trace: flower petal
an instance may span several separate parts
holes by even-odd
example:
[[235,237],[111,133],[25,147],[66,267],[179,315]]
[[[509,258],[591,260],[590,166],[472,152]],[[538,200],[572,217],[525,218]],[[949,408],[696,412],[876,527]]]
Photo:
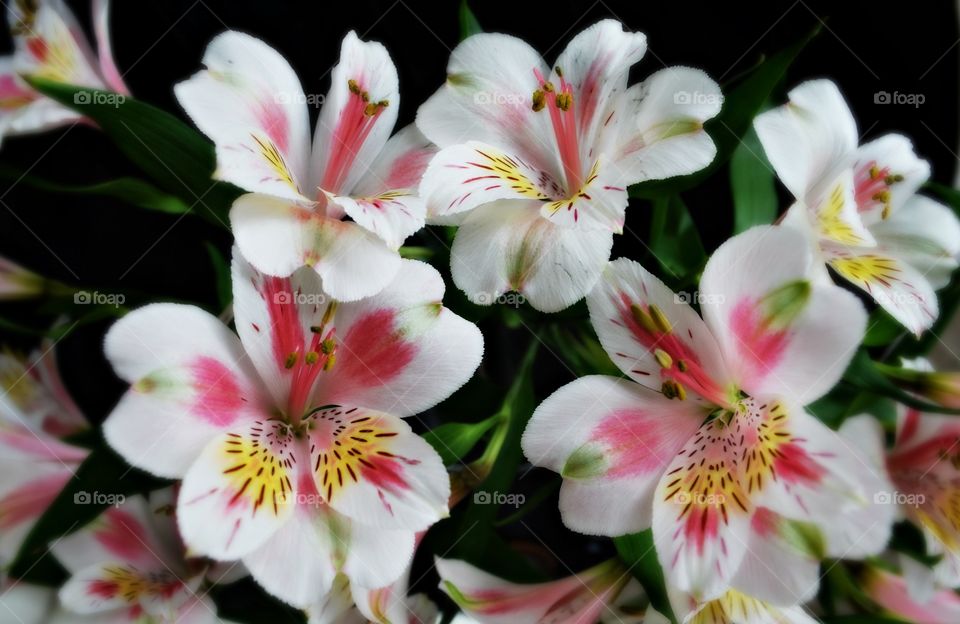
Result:
[[124,81],[123,76],[117,67],[112,49],[109,26],[110,0],[93,0],[92,5],[93,18],[99,64],[99,68],[106,84],[113,90],[122,94],[129,95],[129,90]]
[[857,151],[855,169],[860,170],[876,167],[885,176],[896,176],[898,181],[885,185],[884,189],[889,193],[889,198],[883,202],[871,201],[872,197],[861,198],[867,204],[860,207],[865,214],[864,218],[872,224],[897,213],[927,180],[930,175],[930,166],[928,162],[917,157],[911,141],[907,137],[896,134],[888,134],[860,146]]
[[14,3],[7,6],[8,20],[13,34],[15,49],[14,57],[17,74],[44,78],[64,83],[99,88],[104,85],[94,68],[96,60],[81,27],[72,12],[62,0],[47,0],[36,4]]
[[563,186],[559,178],[551,175],[525,159],[525,155],[507,152],[488,144],[476,141],[469,141],[441,149],[431,160],[423,176],[419,192],[427,206],[428,218],[448,217],[499,199],[532,199],[546,201],[563,194]]
[[782,226],[760,226],[736,236],[720,246],[710,259],[701,280],[701,296],[706,297],[702,309],[705,321],[718,341],[728,367],[733,372],[740,387],[755,397],[786,397],[804,405],[820,397],[837,383],[855,352],[866,326],[866,312],[855,296],[829,283],[814,282],[811,276],[812,254],[801,232]]
[[680,384],[697,399],[704,398],[721,405],[726,402],[725,387],[729,381],[717,343],[702,319],[690,306],[686,299],[675,293],[635,261],[623,258],[608,263],[602,279],[587,297],[591,321],[604,348],[616,365],[636,382],[660,392],[665,381],[670,380]]
[[[647,49],[646,36],[639,32],[626,32],[620,22],[612,19],[606,19],[593,24],[576,35],[568,44],[558,58],[551,76],[554,84],[560,84],[559,73],[572,86],[581,147],[591,145],[605,119],[605,115],[619,93],[625,91],[630,68],[641,60]],[[582,157],[597,157],[586,153]]]
[[329,218],[286,201],[264,195],[247,194],[234,201],[230,216],[232,229],[241,252],[258,270],[268,275],[288,276],[304,264],[310,266],[322,277],[324,291],[339,301],[351,301],[376,294],[393,278],[400,265],[400,255],[389,248],[380,238],[354,223]]
[[236,559],[249,554],[268,541],[292,516],[296,499],[295,479],[299,461],[305,461],[306,457],[290,429],[277,421],[259,421],[218,436],[208,444],[184,476],[177,511],[179,528],[185,542],[192,552],[220,560]]
[[413,432],[402,419],[384,413],[344,406],[326,408],[314,413],[305,421],[308,427],[314,480],[318,491],[334,510],[354,520],[378,528],[423,531],[448,514],[447,504],[450,494],[449,478],[439,455],[425,440]]
[[249,422],[265,413],[267,403],[255,371],[249,364],[238,339],[221,321],[198,308],[175,304],[153,304],[132,312],[113,325],[105,340],[106,355],[119,377],[133,384],[104,423],[104,434],[111,446],[133,465],[165,477],[180,478],[211,439],[227,427]]
[[910,198],[886,220],[876,224],[871,228],[881,247],[898,256],[922,273],[935,289],[943,288],[948,284],[953,271],[958,267],[957,259],[960,254],[960,221],[950,208],[927,197],[916,195]]
[[244,189],[294,200],[312,199],[315,193],[306,183],[306,166],[309,150],[309,129],[306,103],[298,78],[282,55],[260,40],[240,32],[228,31],[214,38],[205,51],[203,63],[207,67],[174,87],[177,98],[195,124],[215,143],[217,154],[216,178],[233,183]]
[[751,530],[750,523],[753,507],[741,478],[741,456],[732,443],[740,437],[727,430],[716,420],[711,420],[700,427],[673,459],[658,484],[654,500],[652,524],[654,541],[668,584],[691,594],[698,602],[719,597],[727,590],[745,555]]
[[621,98],[607,126],[612,133],[604,139],[613,143],[608,154],[620,174],[623,182],[630,183],[668,178],[693,173],[702,169],[712,162],[716,153],[716,146],[703,128],[703,123],[719,114],[723,97],[717,84],[701,70],[685,67],[669,67],[656,72],[641,83],[630,87]]
[[602,154],[593,164],[580,188],[569,191],[553,201],[543,203],[541,207],[542,216],[563,227],[589,230],[598,229],[622,233],[628,200],[623,172],[617,163],[607,161]]
[[838,167],[852,165],[858,141],[858,133],[855,121],[837,86],[829,80],[812,80],[801,84],[790,91],[788,103],[757,116],[754,125],[767,156],[781,181],[797,199],[804,200],[809,192],[817,190],[817,186],[824,177],[833,178]]
[[547,398],[535,411],[523,435],[522,446],[526,457],[535,465],[550,469],[564,476],[560,497],[560,510],[565,526],[584,534],[616,536],[649,529],[655,488],[667,466],[698,428],[705,414],[689,402],[670,401],[629,381],[603,376],[586,376],[566,385]]
[[253,577],[268,593],[296,607],[306,608],[317,603],[332,589],[336,572],[333,556],[336,546],[326,524],[313,507],[305,503],[300,503],[287,523],[278,529],[267,541],[243,558],[243,562]]
[[95,564],[77,572],[66,582],[59,592],[60,601],[70,611],[81,614],[96,614],[121,609],[140,610],[149,605],[155,608],[163,606],[176,607],[190,596],[192,590],[173,574],[166,570],[145,571],[129,565],[105,562]]
[[936,295],[929,281],[914,267],[882,248],[864,250],[828,245],[823,249],[830,266],[842,277],[864,290],[885,310],[906,328],[917,335],[930,328],[939,316],[939,308]]
[[906,582],[900,577],[875,567],[870,567],[865,574],[864,591],[885,610],[908,621],[924,622],[926,624],[949,624],[960,619],[960,599],[954,591],[946,589],[937,592],[926,603],[920,603],[910,595]]
[[483,351],[483,338],[476,326],[442,307],[444,284],[438,272],[424,262],[402,260],[396,278],[378,295],[353,303],[341,304],[336,315],[336,363],[329,371],[321,375],[314,396],[313,405],[340,404],[357,405],[403,417],[417,414],[446,398],[467,381],[479,365]]
[[498,201],[482,207],[469,215],[458,230],[451,252],[451,269],[454,281],[472,302],[482,305],[495,304],[507,291],[519,291],[537,311],[556,312],[576,303],[593,287],[609,257],[612,246],[612,233],[601,230],[583,231],[560,227],[541,217],[535,203],[527,201]]
[[419,108],[416,123],[425,136],[442,148],[464,143],[469,139],[499,147],[504,151],[520,155],[538,168],[550,170],[556,177],[560,170],[550,137],[552,132],[548,116],[534,112],[531,106],[532,93],[540,86],[534,71],[546,76],[549,71],[538,53],[525,42],[513,36],[490,33],[480,33],[461,42],[450,55],[446,83]]
[[378,42],[362,42],[354,31],[349,31],[342,41],[339,62],[331,72],[331,86],[320,114],[313,141],[313,152],[310,165],[313,184],[332,194],[349,195],[357,183],[375,163],[396,123],[399,106],[399,85],[396,69],[385,47]]
[[794,624],[817,624],[818,620],[806,612],[802,606],[777,607],[735,590],[731,590],[713,600],[695,605],[688,615],[681,620],[689,624]]
[[350,580],[352,586],[369,589],[382,587],[392,584],[404,574],[411,562],[416,540],[414,531],[377,528],[362,522],[352,521],[340,516],[335,534],[343,564],[341,570]]

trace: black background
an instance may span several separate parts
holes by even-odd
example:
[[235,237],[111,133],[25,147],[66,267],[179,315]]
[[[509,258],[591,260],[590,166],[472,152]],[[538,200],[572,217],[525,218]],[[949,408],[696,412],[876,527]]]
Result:
[[[662,67],[680,64],[701,67],[722,84],[749,70],[766,54],[775,53],[821,24],[821,32],[792,67],[776,101],[780,102],[787,88],[807,78],[828,76],[840,85],[856,115],[864,140],[895,130],[913,138],[918,152],[931,161],[935,181],[952,183],[957,165],[958,107],[958,30],[954,3],[946,1],[902,2],[811,1],[723,2],[562,1],[538,2],[473,0],[473,9],[484,30],[510,33],[526,39],[551,62],[573,34],[601,18],[612,17],[648,35],[649,53],[635,69],[636,80]],[[269,43],[292,63],[307,94],[325,94],[343,35],[350,29],[387,45],[400,74],[400,125],[412,122],[417,107],[443,82],[448,54],[459,40],[458,2],[375,1],[319,2],[212,0],[114,1],[111,30],[117,62],[134,96],[182,116],[171,89],[198,69],[205,46],[214,35],[229,28],[252,33]],[[230,234],[196,219],[149,213],[113,200],[48,194],[4,181],[0,195],[0,254],[62,281],[106,292],[129,290],[214,305],[214,275],[202,241],[212,241],[228,255]],[[138,173],[97,130],[82,126],[31,137],[7,139],[0,151],[0,163],[63,183],[90,183]],[[103,419],[123,389],[103,359],[100,345],[106,323],[84,327],[59,346],[66,381],[93,422]],[[731,200],[726,168],[699,188],[683,194],[709,251],[731,232]],[[515,368],[515,357],[531,338],[522,329],[511,332],[491,322],[483,326],[488,353],[481,375],[503,388]],[[536,374],[539,400],[570,379],[569,372],[547,360]],[[36,326],[43,324],[31,303],[0,304],[0,316]],[[926,99],[920,107],[875,103],[876,92],[920,94]],[[543,536],[569,553],[584,547],[580,539],[557,528]],[[642,234],[649,217],[646,204],[637,202],[628,209],[628,228]],[[642,243],[626,235],[617,239],[614,256],[641,256]],[[84,25],[90,25],[87,1],[68,2]],[[0,341],[28,349],[30,340],[7,334]],[[567,561],[576,569],[584,561]]]

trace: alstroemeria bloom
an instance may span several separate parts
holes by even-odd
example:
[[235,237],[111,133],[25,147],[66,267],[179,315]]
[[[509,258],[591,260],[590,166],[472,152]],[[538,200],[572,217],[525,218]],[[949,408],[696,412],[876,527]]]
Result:
[[51,344],[44,344],[44,351],[35,354],[25,361],[9,353],[0,353],[0,474],[4,475],[0,483],[0,571],[8,565],[19,550],[25,537],[38,519],[74,475],[75,471],[88,454],[87,450],[62,442],[59,438],[86,428],[86,421],[64,388],[57,372]]
[[109,0],[93,0],[92,7],[97,49],[95,54],[77,20],[63,0],[38,0],[34,2],[12,1],[7,3],[7,13],[15,48],[13,56],[0,57],[0,137],[40,132],[81,119],[80,114],[34,91],[20,76],[38,77],[64,83],[98,89],[109,89],[122,94],[130,93],[114,61],[108,33]]
[[441,618],[436,605],[424,594],[408,595],[410,567],[393,583],[385,587],[374,589],[362,588],[352,584],[343,575],[334,580],[334,587],[324,598],[322,602],[307,611],[309,624],[366,624],[370,622],[377,624],[437,624]]
[[207,567],[201,560],[185,560],[174,517],[172,490],[165,490],[151,494],[150,500],[135,496],[109,508],[88,525],[54,543],[50,549],[71,575],[58,594],[65,613],[56,621],[170,624],[176,623],[209,624],[220,621],[216,615],[216,607],[200,588]]
[[789,93],[789,103],[758,116],[754,125],[769,159],[781,181],[797,200],[783,221],[806,232],[824,262],[844,278],[866,291],[874,300],[909,330],[917,334],[930,327],[939,314],[935,290],[946,285],[957,264],[956,257],[960,250],[960,223],[950,209],[915,192],[929,178],[929,164],[915,156],[911,142],[901,135],[889,134],[858,147],[858,126],[837,87],[828,80],[816,80],[801,84]]
[[[440,587],[472,620],[485,624],[533,624],[555,622],[574,624],[593,624],[598,621],[636,622],[643,621],[642,605],[645,596],[639,584],[618,560],[609,560],[572,576],[553,581],[531,584],[518,584],[494,576],[463,561],[436,559],[436,567],[441,579]],[[628,606],[625,612],[620,607]]]
[[339,64],[331,71],[331,89],[326,95],[311,145],[307,99],[293,70],[280,54],[260,40],[238,32],[223,32],[208,45],[203,61],[206,68],[175,88],[176,95],[191,119],[217,146],[217,179],[228,181],[250,192],[236,200],[229,217],[241,253],[260,271],[270,275],[288,276],[301,266],[310,265],[323,279],[326,292],[340,301],[350,301],[374,294],[391,282],[400,267],[399,245],[424,225],[425,209],[415,192],[426,164],[435,151],[413,125],[389,137],[398,117],[399,96],[397,71],[386,49],[377,42],[362,42],[352,30],[343,40]]
[[960,421],[954,416],[926,413],[900,405],[895,443],[886,456],[886,468],[897,491],[884,498],[885,504],[897,506],[924,534],[928,555],[943,557],[931,570],[920,566],[909,565],[904,571],[918,600],[924,600],[933,594],[936,587],[960,587],[960,506],[956,505],[960,497]]
[[380,588],[401,576],[412,555],[415,535],[448,514],[449,480],[439,455],[402,420],[438,403],[467,381],[480,362],[483,339],[477,327],[442,307],[443,285],[440,275],[426,263],[404,260],[393,281],[377,295],[354,303],[338,303],[327,296],[316,273],[304,267],[288,279],[259,274],[235,251],[233,265],[234,313],[239,338],[216,318],[194,306],[151,304],[118,320],[106,337],[106,353],[118,374],[133,385],[104,424],[106,439],[129,463],[164,477],[184,479],[177,506],[180,530],[191,551],[218,560],[242,560],[254,578],[270,593],[302,609],[317,604],[340,572],[359,588]]
[[703,601],[716,598],[731,587],[776,604],[795,604],[817,590],[817,560],[824,549],[813,522],[842,522],[841,512],[866,505],[862,458],[836,434],[806,412],[803,406],[829,391],[841,377],[863,334],[867,314],[856,297],[836,286],[810,279],[814,259],[801,234],[788,227],[756,227],[722,244],[708,262],[699,287],[703,319],[664,284],[632,260],[612,261],[587,299],[593,325],[606,352],[630,380],[597,375],[581,378],[557,391],[537,408],[524,434],[522,447],[530,461],[564,475],[559,507],[566,526],[583,533],[616,536],[650,528],[669,583]]
[[907,580],[890,572],[870,566],[865,572],[863,586],[865,593],[891,615],[913,622],[924,624],[953,624],[960,621],[960,597],[954,591],[947,589],[939,590],[927,599],[920,601],[912,594]]
[[597,280],[610,255],[614,235],[624,228],[628,184],[692,173],[708,165],[715,156],[715,147],[702,125],[721,110],[720,87],[700,70],[683,67],[667,68],[628,88],[628,71],[646,52],[646,37],[641,33],[625,32],[618,21],[604,20],[579,33],[559,56],[552,70],[526,42],[503,34],[477,34],[460,43],[449,58],[447,82],[418,110],[417,125],[425,136],[442,148],[426,170],[420,190],[428,209],[428,218],[440,222],[459,221],[460,227],[452,248],[451,267],[454,281],[475,304],[490,304],[502,293],[513,290],[523,293],[536,309],[548,312],[560,310],[583,298]]
[[[671,596],[672,605],[679,621],[685,624],[818,624],[818,620],[805,611],[801,605],[778,606],[735,590],[731,590],[712,600],[700,603],[687,597]],[[666,624],[665,617],[662,624]]]
[[915,393],[946,407],[960,409],[960,371],[938,371],[924,358],[904,361],[902,367],[882,366],[883,372],[902,388]]

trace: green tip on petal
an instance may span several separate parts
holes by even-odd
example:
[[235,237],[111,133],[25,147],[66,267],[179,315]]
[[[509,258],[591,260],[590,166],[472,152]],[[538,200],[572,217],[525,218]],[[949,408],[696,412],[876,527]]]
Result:
[[781,528],[782,535],[787,542],[795,547],[800,551],[817,559],[826,559],[826,547],[823,534],[815,524],[796,520],[784,519]]
[[810,299],[812,288],[811,283],[806,280],[797,280],[780,287],[764,296],[760,303],[764,324],[771,329],[783,329],[791,325],[794,320],[802,313]]
[[573,452],[568,458],[561,472],[563,477],[578,479],[582,479],[589,478],[601,475],[606,471],[606,463],[604,455],[600,449],[595,445],[589,444],[585,444]]

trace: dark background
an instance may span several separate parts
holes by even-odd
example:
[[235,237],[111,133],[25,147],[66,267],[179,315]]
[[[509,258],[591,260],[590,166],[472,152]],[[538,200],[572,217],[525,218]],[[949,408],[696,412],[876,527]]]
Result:
[[[821,25],[821,32],[790,70],[776,102],[790,86],[810,77],[829,76],[840,85],[857,117],[864,140],[895,130],[913,138],[918,152],[932,162],[934,180],[952,184],[957,164],[958,108],[958,29],[954,2],[798,1],[734,2],[551,1],[537,2],[473,0],[472,7],[484,30],[504,32],[524,37],[551,62],[573,34],[599,19],[611,16],[648,35],[649,52],[635,70],[636,80],[664,66],[683,64],[702,68],[723,85],[749,70],[766,54],[773,54]],[[387,45],[400,74],[400,125],[412,122],[417,107],[443,82],[448,54],[459,40],[458,2],[400,0],[329,2],[209,0],[113,1],[112,34],[116,59],[134,96],[183,117],[171,91],[174,84],[198,70],[205,46],[214,35],[228,28],[251,32],[273,46],[294,65],[306,94],[325,94],[343,35],[350,29]],[[67,283],[107,292],[144,291],[159,299],[177,299],[215,305],[214,274],[203,241],[212,241],[228,255],[230,234],[196,219],[146,212],[113,200],[42,193],[23,184],[2,183],[0,195],[0,254]],[[80,126],[32,137],[7,139],[0,151],[0,164],[59,182],[87,184],[127,175],[142,176],[98,130]],[[93,422],[102,420],[122,390],[103,358],[100,345],[106,322],[82,327],[58,347],[67,383]],[[726,167],[701,186],[683,195],[709,251],[731,232],[731,199]],[[530,335],[490,322],[483,325],[488,354],[481,375],[498,389],[507,385]],[[537,395],[540,400],[572,377],[546,353],[538,360]],[[556,527],[543,538],[574,553],[569,564],[576,568],[594,558],[579,538]],[[38,327],[49,320],[38,316],[32,303],[0,304],[0,316]],[[920,107],[875,103],[876,92],[921,94],[925,101]],[[628,210],[628,228],[642,234],[649,219],[646,205],[639,202]],[[628,235],[617,238],[614,256],[641,257],[642,243]],[[90,25],[88,1],[68,1],[83,24]],[[9,333],[0,341],[29,349],[31,339]]]

